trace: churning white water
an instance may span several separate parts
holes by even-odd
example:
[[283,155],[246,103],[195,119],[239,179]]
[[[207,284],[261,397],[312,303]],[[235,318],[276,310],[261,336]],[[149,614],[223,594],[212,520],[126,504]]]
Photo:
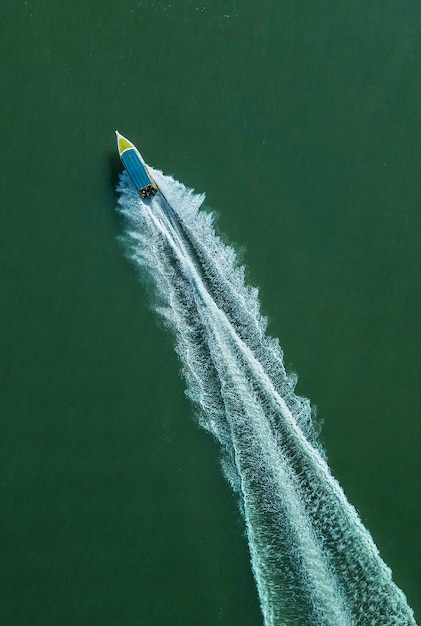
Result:
[[162,192],[147,201],[141,200],[125,173],[121,178],[119,208],[125,219],[125,243],[128,254],[140,271],[154,286],[158,310],[173,333],[189,396],[197,408],[198,421],[219,441],[224,472],[238,498],[245,523],[253,569],[265,626],[339,626],[370,625],[383,626],[415,625],[414,617],[403,593],[392,581],[390,570],[382,560],[371,537],[331,473],[313,425],[309,401],[294,394],[295,378],[286,373],[281,349],[277,340],[266,337],[266,320],[260,313],[257,289],[245,285],[243,268],[238,265],[235,251],[221,241],[214,231],[212,215],[199,209],[204,199],[181,184],[157,171],[152,172]]

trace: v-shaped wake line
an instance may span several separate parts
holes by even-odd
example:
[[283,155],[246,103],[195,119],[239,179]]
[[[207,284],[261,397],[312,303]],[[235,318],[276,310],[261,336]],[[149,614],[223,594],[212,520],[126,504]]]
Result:
[[311,418],[310,402],[294,393],[296,379],[286,373],[280,343],[266,336],[266,319],[261,316],[257,290],[246,285],[243,268],[239,267],[234,249],[222,242],[214,231],[211,215],[200,209],[203,199],[179,183],[157,171],[151,170],[161,193],[142,201],[124,174],[120,184],[120,212],[124,215],[126,250],[141,273],[153,282],[157,309],[173,333],[189,396],[197,408],[199,423],[219,441],[224,472],[238,497],[246,528],[254,577],[266,626],[290,626],[415,625],[414,617],[402,591],[393,583],[390,570],[382,560],[369,532],[365,528],[330,471]]

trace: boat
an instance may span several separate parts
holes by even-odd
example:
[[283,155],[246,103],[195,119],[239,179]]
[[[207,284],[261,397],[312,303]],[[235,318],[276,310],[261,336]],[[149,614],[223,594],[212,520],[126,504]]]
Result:
[[120,158],[131,180],[142,198],[146,199],[156,194],[159,190],[158,186],[151,176],[144,160],[135,145],[116,130],[117,144]]

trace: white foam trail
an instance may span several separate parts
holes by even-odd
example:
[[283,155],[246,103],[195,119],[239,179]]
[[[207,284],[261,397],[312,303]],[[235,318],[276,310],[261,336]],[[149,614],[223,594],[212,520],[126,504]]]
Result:
[[214,232],[211,215],[200,210],[203,199],[172,179],[154,171],[154,176],[163,192],[148,201],[141,200],[124,174],[120,186],[120,209],[126,220],[126,245],[132,259],[148,281],[152,281],[159,311],[174,334],[189,396],[197,405],[199,422],[220,442],[224,472],[238,496],[246,527],[253,571],[266,626],[291,626],[415,625],[414,617],[401,590],[393,583],[390,570],[382,560],[370,535],[331,474],[317,439],[308,401],[294,394],[295,378],[287,375],[279,342],[266,336],[266,321],[260,314],[257,290],[245,285],[244,269],[238,266],[234,250],[223,243]]

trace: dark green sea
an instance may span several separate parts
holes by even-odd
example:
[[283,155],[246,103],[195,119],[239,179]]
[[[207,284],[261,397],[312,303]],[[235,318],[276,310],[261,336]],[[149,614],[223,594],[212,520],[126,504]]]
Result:
[[1,390],[0,395],[0,625],[5,626],[155,626],[184,625],[259,626],[263,623],[238,503],[221,473],[217,443],[196,424],[171,338],[152,309],[149,292],[123,254],[116,188],[121,167],[115,147],[115,127],[136,142],[147,162],[207,196],[205,205],[219,214],[218,228],[234,244],[248,268],[248,281],[258,287],[270,334],[280,339],[288,369],[299,374],[297,390],[316,406],[329,465],[363,521],[420,622],[421,618],[420,293],[421,4],[417,1],[215,2],[211,3],[130,1],[96,3],[4,0],[0,27],[2,235],[0,249]]

